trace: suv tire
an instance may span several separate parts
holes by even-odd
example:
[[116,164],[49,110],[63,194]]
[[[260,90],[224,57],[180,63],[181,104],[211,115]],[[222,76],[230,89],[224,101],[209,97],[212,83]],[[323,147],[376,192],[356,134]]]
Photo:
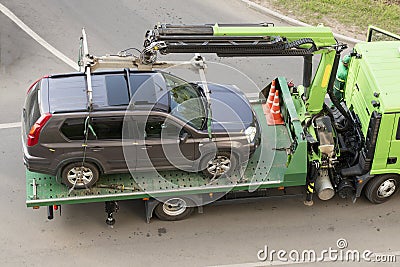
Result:
[[[62,170],[61,177],[62,181],[66,186],[70,188],[74,187],[76,189],[80,189],[89,188],[93,186],[97,182],[99,178],[99,170],[94,164],[85,162],[82,167],[82,162],[76,162],[66,165]],[[81,178],[79,179],[80,174]]]
[[[206,167],[203,170],[204,175],[212,179],[214,179],[218,178],[222,176],[229,176],[233,174],[236,169],[238,165],[238,161],[235,155],[228,152],[222,151],[218,151],[213,159],[210,160],[203,165],[201,165]],[[208,158],[210,157],[206,157],[204,158]]]

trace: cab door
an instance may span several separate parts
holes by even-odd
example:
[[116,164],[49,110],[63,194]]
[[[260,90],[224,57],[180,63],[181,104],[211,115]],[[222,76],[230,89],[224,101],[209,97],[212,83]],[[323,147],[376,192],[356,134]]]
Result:
[[396,113],[394,121],[394,124],[392,128],[392,137],[390,143],[390,148],[387,159],[386,166],[387,169],[397,169],[400,173],[400,115]]

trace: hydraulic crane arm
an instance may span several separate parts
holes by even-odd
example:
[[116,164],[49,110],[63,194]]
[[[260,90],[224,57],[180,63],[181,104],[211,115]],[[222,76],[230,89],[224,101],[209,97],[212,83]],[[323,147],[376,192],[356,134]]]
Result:
[[330,29],[325,27],[273,27],[272,24],[237,24],[193,25],[181,25],[159,24],[152,30],[147,31],[144,46],[147,47],[158,45],[158,49],[161,54],[176,53],[190,53],[194,51],[202,53],[216,53],[219,57],[227,56],[231,57],[240,56],[301,56],[311,54],[321,49],[334,46],[336,42]]
[[[151,64],[155,62],[157,52],[164,55],[171,53],[214,53],[218,56],[223,57],[273,56],[300,56],[304,57],[303,83],[306,88],[306,106],[309,113],[315,114],[321,111],[328,86],[333,84],[332,76],[336,75],[335,62],[339,60],[340,52],[347,46],[337,43],[330,28],[320,26],[316,27],[274,27],[273,24],[265,23],[261,24],[224,24],[182,25],[158,24],[153,29],[146,32],[144,44],[143,57],[144,63]],[[312,71],[311,57],[315,54],[321,54],[321,59],[312,83],[310,79]]]
[[[178,64],[174,62],[163,62],[157,61],[157,54],[182,53],[213,53],[221,57],[275,56],[300,56],[304,58],[303,79],[305,102],[306,109],[311,114],[315,114],[321,111],[327,91],[333,84],[336,73],[336,67],[339,61],[340,53],[347,45],[338,44],[329,28],[320,26],[316,27],[275,27],[270,23],[260,24],[222,24],[182,25],[160,24],[145,33],[144,48],[141,52],[139,57],[122,53],[97,57],[88,53],[86,35],[83,30],[82,42],[84,50],[80,54],[79,66],[88,74],[99,68],[136,68],[144,70],[155,68],[164,68]],[[321,58],[316,72],[312,81],[312,56],[316,54],[321,54]],[[198,61],[192,60],[187,66],[197,66]]]

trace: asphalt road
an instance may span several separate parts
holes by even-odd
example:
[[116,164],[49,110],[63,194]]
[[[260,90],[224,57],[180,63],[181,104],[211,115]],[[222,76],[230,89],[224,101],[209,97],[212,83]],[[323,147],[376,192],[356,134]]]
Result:
[[[0,179],[3,183],[0,187],[1,213],[3,217],[0,222],[0,261],[2,266],[94,266],[116,265],[139,266],[197,266],[257,263],[257,252],[267,245],[269,249],[301,250],[310,249],[321,251],[330,247],[336,248],[336,242],[340,237],[347,240],[349,249],[368,250],[387,253],[400,250],[399,231],[400,216],[399,207],[400,194],[389,202],[375,207],[361,197],[354,205],[351,201],[337,198],[327,202],[318,201],[311,207],[304,206],[301,199],[277,199],[244,204],[204,207],[204,214],[195,214],[185,221],[165,222],[155,219],[149,224],[145,224],[143,203],[139,201],[128,201],[120,203],[121,209],[116,216],[117,224],[112,230],[104,224],[105,216],[103,204],[92,204],[64,206],[62,216],[50,222],[46,218],[46,209],[34,210],[25,207],[25,181],[19,128],[0,129]],[[171,0],[149,1],[79,1],[75,0],[45,1],[2,0],[1,2],[44,39],[72,59],[77,59],[79,31],[84,26],[89,36],[90,48],[93,54],[113,53],[128,47],[141,47],[145,31],[158,22],[180,23],[247,22],[273,21],[277,26],[281,23],[249,9],[239,1],[224,0],[220,1],[205,0],[183,1]],[[46,74],[73,71],[66,64],[48,52],[0,12],[0,124],[20,121],[20,112],[26,90],[33,81]],[[301,61],[290,58],[270,59],[216,59],[210,56],[210,61],[215,61],[209,71],[209,80],[239,84],[247,92],[252,92],[279,75],[301,82]],[[224,63],[234,68],[223,68],[215,63]],[[244,79],[240,72],[246,73],[250,80]],[[217,76],[213,68],[222,70]]]

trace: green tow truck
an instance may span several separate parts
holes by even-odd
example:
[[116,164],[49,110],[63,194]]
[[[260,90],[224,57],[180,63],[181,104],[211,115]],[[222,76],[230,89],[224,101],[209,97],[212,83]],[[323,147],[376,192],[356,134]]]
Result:
[[[200,212],[203,205],[266,197],[305,196],[305,205],[312,205],[313,194],[317,194],[320,199],[327,200],[337,194],[341,197],[355,199],[363,193],[372,203],[379,204],[391,198],[399,188],[400,178],[400,106],[398,102],[400,78],[400,36],[372,27],[369,29],[367,42],[357,43],[352,51],[343,101],[339,101],[333,92],[333,86],[342,51],[348,47],[344,44],[338,43],[328,27],[275,27],[272,23],[257,24],[229,24],[181,25],[159,24],[146,32],[144,46],[139,57],[123,54],[98,57],[89,54],[85,31],[82,36],[82,51],[79,63],[88,80],[93,71],[100,68],[134,68],[141,69],[164,68],[178,63],[157,61],[157,55],[184,53],[211,53],[221,57],[243,57],[294,56],[303,58],[303,84],[296,86],[281,76],[273,80],[279,95],[279,103],[283,124],[269,124],[265,107],[272,85],[268,84],[259,95],[250,99],[259,121],[262,132],[261,144],[247,164],[231,176],[217,179],[209,179],[200,174],[181,171],[162,171],[157,175],[143,173],[103,175],[95,186],[87,189],[71,190],[61,184],[55,176],[26,171],[26,203],[28,207],[48,206],[48,218],[52,220],[54,211],[64,204],[106,202],[107,224],[114,225],[113,213],[118,210],[118,200],[144,199],[147,223],[154,214],[162,220],[179,220],[189,216],[197,206]],[[205,63],[199,54],[189,64],[196,67],[203,81]],[[313,56],[319,57],[318,67],[313,74]]]

